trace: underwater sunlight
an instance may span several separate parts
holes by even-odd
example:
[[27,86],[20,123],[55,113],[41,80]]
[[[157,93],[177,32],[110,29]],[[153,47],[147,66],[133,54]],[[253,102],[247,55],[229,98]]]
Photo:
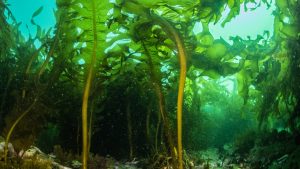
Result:
[[[274,29],[274,19],[275,17],[273,13],[276,8],[274,0],[269,8],[265,3],[259,2],[259,0],[255,0],[257,4],[251,3],[247,5],[248,9],[249,10],[245,10],[244,3],[240,4],[240,14],[235,17],[230,21],[223,26],[222,27],[222,23],[228,15],[231,9],[226,5],[224,11],[220,20],[216,23],[210,23],[209,26],[210,33],[212,34],[215,39],[223,38],[227,43],[232,44],[230,37],[240,36],[243,39],[256,39],[257,35],[264,35],[265,31],[269,32],[270,37],[272,37]],[[202,25],[197,21],[193,30],[195,34],[202,32]],[[248,8],[254,7],[260,3],[262,4],[254,10]]]
[[57,168],[72,169],[208,169],[300,169],[300,11],[300,0],[0,0],[0,169],[53,169]]
[[[241,4],[240,10],[240,14],[227,23],[222,28],[221,24],[225,18],[228,14],[230,9],[226,6],[223,16],[217,24],[210,23],[209,27],[211,32],[213,36],[217,39],[221,37],[229,43],[231,44],[230,36],[239,36],[243,39],[248,39],[249,36],[251,40],[252,39],[256,39],[257,35],[263,35],[265,31],[269,31],[270,37],[272,37],[274,29],[274,17],[273,13],[276,8],[275,6],[275,2],[273,2],[269,8],[268,8],[266,4],[262,4],[254,10],[249,9],[245,12],[244,5],[245,4]],[[259,4],[259,0],[255,0],[258,2]]]
[[25,37],[27,40],[29,36],[30,35],[34,37],[36,33],[37,29],[35,25],[32,24],[31,19],[35,11],[41,7],[42,7],[42,11],[34,18],[34,22],[42,28],[47,30],[51,28],[52,28],[52,36],[53,34],[53,29],[56,23],[55,14],[56,9],[57,11],[56,1],[54,0],[6,0],[9,5],[8,7],[11,11],[17,22],[21,22],[21,24],[19,28],[21,32]]

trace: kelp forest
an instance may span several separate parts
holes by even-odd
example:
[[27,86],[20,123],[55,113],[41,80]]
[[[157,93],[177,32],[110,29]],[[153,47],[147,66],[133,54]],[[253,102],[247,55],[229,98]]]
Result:
[[[43,7],[37,8],[31,15],[31,25],[35,28],[26,37],[20,28],[22,23],[17,20],[8,0],[0,0],[0,168],[7,169],[177,169],[300,169],[300,1],[296,0],[107,0],[54,0],[57,8],[52,10],[55,17],[55,26],[46,29],[40,25],[37,18],[44,11]],[[272,31],[257,32],[257,36],[245,38],[237,35],[232,35],[229,40],[214,36],[210,26],[219,23],[224,27],[241,14],[241,10],[248,11],[255,11],[263,5],[269,8],[274,5]],[[250,23],[255,27],[258,23]]]

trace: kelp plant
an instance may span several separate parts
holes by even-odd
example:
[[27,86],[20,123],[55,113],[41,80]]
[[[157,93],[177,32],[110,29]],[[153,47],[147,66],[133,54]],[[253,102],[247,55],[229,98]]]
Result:
[[[210,32],[208,24],[219,22],[225,8],[229,8],[229,13],[222,22],[223,26],[233,18],[239,14],[242,2],[245,9],[255,10],[263,3],[270,7],[272,2],[268,0],[221,0],[217,1],[207,0],[196,1],[192,0],[117,0],[113,1],[105,0],[56,0],[58,10],[55,13],[57,21],[53,36],[35,23],[34,19],[43,9],[39,8],[33,15],[32,24],[36,25],[37,31],[35,38],[31,36],[25,41],[18,30],[20,25],[15,22],[8,24],[6,20],[12,15],[2,0],[0,2],[1,14],[0,18],[1,30],[0,62],[3,66],[1,72],[1,90],[0,94],[2,99],[0,114],[2,131],[8,131],[6,142],[8,145],[12,131],[17,130],[17,124],[21,125],[21,119],[29,120],[24,116],[32,110],[32,118],[42,115],[41,111],[46,114],[51,112],[78,113],[71,103],[78,103],[68,96],[76,95],[83,89],[82,97],[81,118],[82,135],[78,132],[76,137],[82,136],[82,160],[83,168],[87,169],[89,152],[91,145],[93,118],[94,107],[102,107],[96,104],[106,103],[104,98],[109,86],[115,83],[125,81],[126,77],[118,81],[114,80],[123,75],[145,76],[149,72],[150,76],[142,82],[137,82],[142,87],[146,80],[150,79],[157,99],[159,116],[158,121],[150,120],[150,107],[147,115],[147,138],[150,134],[149,123],[157,123],[156,135],[158,135],[160,122],[163,126],[162,132],[165,138],[161,139],[166,145],[168,154],[171,158],[174,168],[183,169],[182,124],[183,99],[186,76],[188,77],[188,87],[193,86],[193,90],[189,89],[185,93],[195,94],[199,85],[205,76],[211,79],[232,76],[236,79],[238,94],[243,98],[244,104],[257,103],[257,115],[262,129],[270,127],[269,120],[279,120],[275,117],[284,116],[284,123],[286,128],[290,128],[292,132],[299,132],[299,54],[299,2],[295,0],[276,0],[275,4],[277,8],[274,12],[274,35],[266,31],[255,39],[243,39],[239,36],[231,37],[232,45],[221,38],[215,40]],[[133,154],[134,117],[134,112],[130,111],[134,106],[133,102],[129,101],[121,105],[127,109],[128,133],[128,139],[131,158]],[[177,92],[177,104],[171,104],[164,95],[168,87]],[[177,118],[177,146],[172,132],[173,122],[171,117]],[[192,107],[201,107],[195,104],[201,97],[200,93],[190,104],[187,98],[184,103]],[[201,23],[203,30],[198,33],[193,32],[196,23]],[[43,44],[38,47],[34,45],[35,39]],[[172,113],[176,106],[177,117],[172,116]],[[153,104],[153,96],[147,98]],[[99,113],[106,113],[99,110],[94,110]],[[252,4],[251,9],[246,5]],[[70,103],[63,103],[68,99]]]
[[103,35],[105,28],[105,23],[108,11],[111,4],[107,1],[99,1],[95,0],[89,1],[80,1],[79,0],[72,2],[74,10],[77,12],[78,16],[77,20],[75,22],[76,26],[80,29],[85,33],[84,38],[85,43],[86,41],[86,47],[82,53],[84,59],[88,66],[85,85],[83,94],[82,105],[82,163],[83,169],[87,169],[87,163],[89,154],[88,150],[89,144],[88,146],[89,140],[88,133],[88,104],[93,77],[94,72],[94,68],[96,64],[97,59],[101,58],[104,54],[104,50],[106,49],[105,44],[105,39]]
[[[79,16],[85,19],[85,15],[88,14],[86,17],[91,21],[92,29],[91,31],[89,27],[82,29],[85,31],[89,30],[90,35],[86,35],[87,37],[91,37],[91,45],[87,44],[87,48],[91,47],[92,48],[88,51],[92,53],[91,55],[91,59],[88,70],[87,78],[84,90],[82,108],[82,113],[83,147],[83,168],[86,168],[87,164],[88,154],[88,134],[87,123],[88,119],[87,115],[88,105],[88,97],[89,97],[94,66],[96,61],[96,56],[99,52],[100,58],[106,48],[101,47],[103,50],[99,50],[98,45],[98,38],[100,39],[101,36],[98,37],[97,31],[98,23],[103,23],[105,20],[105,18],[101,18],[102,22],[96,20],[102,16],[106,16],[98,13],[99,11],[103,11],[103,6],[107,7],[108,4],[105,4],[105,2],[96,2],[92,1],[90,2],[82,2],[78,4],[79,8],[76,9],[79,11]],[[180,75],[178,95],[177,106],[177,117],[178,123],[177,129],[178,145],[178,168],[183,168],[182,159],[182,120],[182,112],[183,94],[185,78],[186,70],[186,57],[184,45],[179,35],[174,27],[166,20],[154,14],[150,14],[150,10],[144,7],[136,2],[132,1],[125,1],[119,5],[121,5],[128,11],[129,11],[153,21],[165,29],[165,30],[174,41],[177,47],[180,65]],[[173,160],[176,158],[175,155],[177,151],[174,146],[172,148]],[[85,23],[80,22],[83,26]],[[104,42],[104,39],[99,40]],[[86,12],[81,14],[80,12]],[[135,10],[139,9],[139,11]]]
[[[142,5],[142,2],[134,1],[124,1],[122,5],[127,10],[131,12],[134,12],[136,15],[144,17],[149,20],[154,22],[154,24],[157,24],[163,28],[163,29],[174,42],[175,43],[177,48],[180,66],[179,83],[178,93],[177,106],[177,141],[178,147],[177,145],[178,155],[178,168],[182,169],[183,168],[182,157],[182,111],[183,99],[184,87],[186,75],[186,54],[184,44],[182,40],[180,35],[174,26],[171,25],[170,22],[159,16],[153,13],[147,8]],[[172,155],[173,153],[173,158],[176,158],[175,153],[176,155],[176,151],[175,147],[171,147]],[[171,129],[167,126],[166,132]],[[162,115],[163,119],[166,118],[165,115]],[[168,125],[166,122],[165,121],[164,125]],[[169,135],[166,137],[170,137]]]

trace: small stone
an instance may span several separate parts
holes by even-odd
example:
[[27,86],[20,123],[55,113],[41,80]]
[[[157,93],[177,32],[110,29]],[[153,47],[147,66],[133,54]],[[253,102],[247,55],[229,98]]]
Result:
[[32,145],[29,149],[24,152],[21,156],[24,158],[31,158],[37,155],[47,156],[38,148],[33,146]]
[[[16,155],[16,153],[12,144],[10,143],[8,143],[8,156],[10,157]],[[1,142],[0,145],[0,154],[3,154],[4,152],[5,142]]]

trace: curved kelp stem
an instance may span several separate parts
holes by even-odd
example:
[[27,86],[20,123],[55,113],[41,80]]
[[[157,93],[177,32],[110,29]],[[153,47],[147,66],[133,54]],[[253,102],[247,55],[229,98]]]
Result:
[[[182,111],[184,88],[185,84],[186,72],[186,54],[184,44],[180,36],[180,35],[174,27],[165,19],[155,14],[151,13],[149,9],[146,8],[137,1],[135,0],[126,0],[128,1],[123,1],[122,6],[127,10],[134,13],[139,16],[143,16],[153,21],[157,24],[161,26],[164,31],[168,34],[175,43],[178,52],[180,68],[179,83],[178,93],[177,104],[177,136],[178,148],[177,146],[178,152],[178,167],[179,169],[183,169],[182,150]],[[176,153],[176,150],[173,151]]]
[[[159,109],[159,113],[161,113],[157,115],[159,116],[158,124],[159,125],[161,118],[163,122],[163,129],[169,148],[169,150],[171,153],[174,161],[176,158],[176,154],[174,151],[174,142],[173,142],[171,130],[169,121],[167,115],[167,113],[165,105],[165,99],[161,83],[161,79],[160,79],[158,74],[155,71],[155,67],[153,63],[153,61],[145,43],[143,42],[145,41],[141,41],[143,47],[146,55],[148,59],[148,63],[150,71],[150,77],[154,87],[156,95],[157,95],[158,99]],[[157,131],[158,131],[159,127],[158,125]],[[156,147],[157,149],[157,145],[156,143]]]
[[[32,55],[33,56],[31,56],[26,68],[24,77],[24,81],[25,83],[28,79],[28,78],[32,64],[35,59],[37,59],[38,56],[41,50],[45,47],[45,43],[41,45]],[[24,99],[26,95],[26,91],[25,87],[22,91],[22,99]]]
[[[44,72],[46,69],[46,67],[50,61],[50,59],[53,55],[55,51],[55,49],[58,43],[59,38],[60,26],[61,25],[56,26],[58,27],[57,30],[53,43],[52,43],[48,53],[47,54],[46,60],[45,60],[37,73],[36,81],[38,85],[39,83],[39,81],[41,76]],[[31,66],[30,64],[29,66]]]
[[83,95],[82,108],[82,142],[82,167],[83,169],[87,169],[88,153],[89,155],[88,148],[88,112],[87,114],[88,108],[88,102],[90,91],[93,73],[93,69],[96,61],[97,38],[96,19],[96,13],[95,0],[93,0],[91,1],[92,5],[92,20],[93,40],[93,46],[91,58],[92,58],[91,63],[90,63],[87,77],[86,81]]
[[165,19],[154,14],[150,15],[147,15],[160,26],[161,26],[172,39],[175,43],[178,51],[179,62],[180,66],[179,85],[178,91],[177,106],[177,140],[178,144],[177,148],[178,154],[178,167],[179,169],[183,169],[182,148],[182,115],[183,99],[185,82],[186,74],[186,54],[184,44],[179,34],[175,28],[166,20]]
[[9,130],[9,131],[6,137],[5,141],[4,152],[4,156],[5,164],[7,164],[8,147],[8,146],[10,139],[12,133],[19,122],[30,112],[36,103],[37,101],[37,96],[34,100],[34,102],[21,114],[13,124]]
[[28,76],[29,73],[33,62],[38,56],[38,55],[43,48],[45,47],[45,44],[43,44],[31,55],[33,56],[31,56],[26,68],[25,75],[26,76]]

